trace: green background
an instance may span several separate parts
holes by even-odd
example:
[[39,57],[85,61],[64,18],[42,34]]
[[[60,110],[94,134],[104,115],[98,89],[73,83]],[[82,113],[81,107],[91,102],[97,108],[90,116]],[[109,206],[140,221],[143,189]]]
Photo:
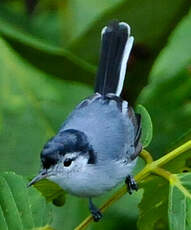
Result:
[[[40,165],[39,155],[42,147],[49,137],[53,136],[67,116],[80,101],[93,93],[93,84],[99,57],[100,37],[100,31],[111,19],[116,18],[130,24],[135,41],[134,47],[129,61],[124,96],[133,105],[140,103],[146,107],[152,119],[154,129],[153,140],[148,148],[155,159],[161,156],[182,142],[189,139],[191,135],[191,39],[191,14],[189,10],[190,2],[186,0],[127,0],[90,0],[72,0],[62,1],[54,0],[31,1],[32,5],[26,4],[18,0],[4,1],[0,2],[0,172],[12,171],[24,176],[31,177],[38,172]],[[89,229],[137,229],[138,204],[142,196],[142,190],[130,196],[125,196],[104,213],[104,218],[102,222],[90,225]],[[88,205],[87,200],[66,195],[66,204],[61,208],[53,207],[53,227],[58,230],[64,229],[71,230],[88,215]],[[100,204],[113,193],[113,191],[104,196],[96,199],[96,203]],[[139,161],[136,171],[140,169],[143,162]]]

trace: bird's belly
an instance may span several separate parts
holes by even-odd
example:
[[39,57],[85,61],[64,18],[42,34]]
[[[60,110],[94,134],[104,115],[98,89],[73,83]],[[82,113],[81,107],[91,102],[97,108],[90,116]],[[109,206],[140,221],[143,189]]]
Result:
[[57,184],[64,190],[70,193],[71,194],[81,197],[93,197],[101,195],[115,187],[120,183],[125,180],[125,179],[131,172],[133,167],[134,167],[136,160],[135,161],[125,165],[122,165],[121,162],[118,164],[112,167],[112,165],[111,164],[110,170],[106,170],[104,166],[96,168],[91,169],[91,165],[90,168],[87,172],[81,173],[77,176],[73,177],[65,178],[61,176],[53,176],[49,178],[49,179]]
[[101,195],[106,192],[110,190],[119,184],[124,178],[117,179],[117,180],[113,178],[107,178],[107,180],[100,180],[99,178],[93,179],[89,181],[81,181],[73,180],[75,181],[70,180],[70,182],[66,183],[65,180],[65,178],[59,177],[54,178],[54,177],[49,178],[49,179],[57,184],[64,190],[73,195],[81,197],[93,197]]

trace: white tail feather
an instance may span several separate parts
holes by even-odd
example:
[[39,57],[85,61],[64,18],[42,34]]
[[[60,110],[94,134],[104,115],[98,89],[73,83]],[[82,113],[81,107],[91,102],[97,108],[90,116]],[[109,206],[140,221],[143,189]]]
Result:
[[124,25],[128,28],[128,32],[129,36],[126,43],[124,50],[123,57],[121,63],[120,77],[119,80],[117,89],[116,94],[118,96],[120,96],[123,86],[126,72],[127,64],[131,50],[133,45],[134,39],[134,37],[132,36],[130,36],[130,27],[127,23],[121,22],[122,23],[119,23]]

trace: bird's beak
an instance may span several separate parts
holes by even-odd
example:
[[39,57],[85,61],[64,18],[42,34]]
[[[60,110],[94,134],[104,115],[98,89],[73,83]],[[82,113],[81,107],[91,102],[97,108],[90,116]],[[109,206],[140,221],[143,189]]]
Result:
[[35,177],[28,183],[27,187],[29,187],[36,183],[42,179],[43,179],[49,176],[49,174],[48,174],[46,169],[42,169],[44,170],[41,170],[39,174]]

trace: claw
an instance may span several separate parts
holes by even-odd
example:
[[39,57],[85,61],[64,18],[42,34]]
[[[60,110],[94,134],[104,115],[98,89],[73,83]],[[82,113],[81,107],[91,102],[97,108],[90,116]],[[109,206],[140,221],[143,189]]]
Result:
[[133,190],[136,190],[137,192],[138,188],[137,183],[136,182],[132,176],[130,175],[128,175],[125,181],[126,185],[127,185],[127,189],[130,195],[131,193],[132,195]]
[[96,211],[92,211],[91,213],[95,222],[96,222],[100,221],[103,216],[101,212],[98,210]]
[[89,198],[89,209],[95,222],[96,222],[100,221],[103,216],[102,214],[96,207],[93,203],[91,198]]

